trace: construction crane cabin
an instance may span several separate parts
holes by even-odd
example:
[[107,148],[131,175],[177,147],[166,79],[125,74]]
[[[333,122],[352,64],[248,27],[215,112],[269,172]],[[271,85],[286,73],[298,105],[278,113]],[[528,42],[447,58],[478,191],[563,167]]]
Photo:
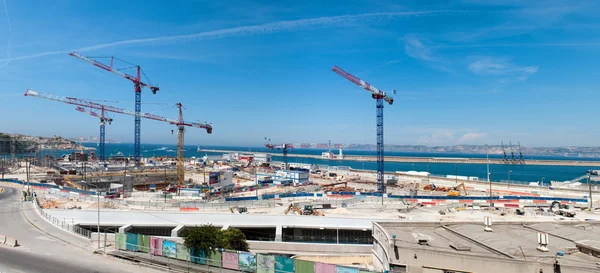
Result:
[[338,74],[346,79],[371,93],[372,98],[376,100],[377,147],[377,180],[378,190],[381,194],[385,193],[384,172],[384,151],[383,110],[384,106],[383,101],[386,101],[389,105],[393,104],[394,99],[386,94],[386,93],[378,89],[366,82],[346,72],[337,66],[334,66],[332,71]]
[[[100,122],[100,126],[99,147],[98,156],[100,160],[101,161],[105,161],[105,124],[107,121],[109,125],[112,123],[113,119],[105,116],[105,112],[104,105],[101,105],[100,114],[94,112],[90,107],[89,112],[89,114],[93,116],[98,118]],[[84,113],[88,112],[85,108],[78,106],[77,105],[76,110],[81,112]]]
[[113,67],[115,57],[110,57],[110,64],[107,65],[87,57],[80,55],[75,52],[73,52],[68,55],[78,58],[104,70],[120,76],[134,83],[135,103],[134,128],[134,159],[136,167],[140,165],[141,153],[140,145],[141,141],[141,93],[143,87],[149,87],[153,94],[159,91],[159,87],[141,81],[142,68],[138,65],[134,65],[137,71],[136,76],[133,76],[123,72]]

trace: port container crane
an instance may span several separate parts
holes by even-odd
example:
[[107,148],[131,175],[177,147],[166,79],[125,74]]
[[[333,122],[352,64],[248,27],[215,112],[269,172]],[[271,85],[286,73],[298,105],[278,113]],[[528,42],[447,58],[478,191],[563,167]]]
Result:
[[376,100],[376,116],[377,138],[377,177],[378,191],[385,194],[384,171],[384,146],[383,113],[384,106],[383,101],[386,101],[390,105],[392,105],[394,100],[393,97],[388,96],[385,92],[378,89],[366,82],[346,72],[337,66],[334,66],[332,71],[345,78],[351,82],[368,91],[371,93],[372,98]]
[[87,108],[122,114],[169,123],[178,127],[178,151],[177,164],[178,184],[181,186],[184,182],[183,149],[184,151],[184,127],[205,128],[208,134],[212,134],[212,125],[207,123],[185,122],[183,118],[182,110],[183,106],[180,102],[175,105],[179,108],[179,117],[177,120],[163,117],[148,113],[140,114],[136,112],[111,106],[105,105],[90,101],[69,97],[62,97],[49,94],[41,93],[31,90],[27,90],[24,95],[27,96],[36,97],[61,102]]
[[501,141],[502,148],[503,154],[503,159],[504,163],[508,163],[507,155],[504,147],[503,141]]
[[[99,148],[98,155],[100,160],[103,161],[105,160],[105,123],[111,124],[113,120],[113,119],[105,116],[105,114],[104,105],[102,105],[100,110],[100,114],[89,109],[89,114],[93,116],[98,118],[100,122]],[[76,110],[84,113],[88,112],[88,110],[80,106],[76,106]]]
[[525,163],[522,152],[520,144],[520,140],[518,143],[519,151],[519,163],[521,164],[525,164]]
[[142,88],[147,87],[155,94],[159,91],[159,87],[146,83],[141,80],[141,75],[144,73],[139,65],[134,65],[133,68],[136,68],[136,77],[123,72],[113,67],[114,60],[119,60],[114,57],[110,57],[110,65],[105,64],[88,57],[83,56],[75,52],[71,52],[69,55],[77,58],[109,72],[120,76],[130,81],[134,84],[135,102],[134,128],[134,159],[136,167],[140,165],[141,152],[140,148],[141,138],[141,96]]
[[512,146],[512,142],[510,141],[509,140],[509,145],[511,153],[511,164],[515,164],[516,162],[515,156],[514,155],[514,151]]

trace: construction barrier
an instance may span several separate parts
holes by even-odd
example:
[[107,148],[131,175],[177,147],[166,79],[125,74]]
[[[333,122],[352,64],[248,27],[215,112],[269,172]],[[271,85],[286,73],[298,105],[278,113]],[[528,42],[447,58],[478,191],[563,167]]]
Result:
[[[117,244],[114,245],[118,250],[129,251],[136,248],[140,252],[145,252],[157,256],[161,256],[189,262],[196,264],[208,265],[217,268],[223,268],[245,272],[256,273],[378,273],[368,270],[354,267],[323,263],[316,263],[311,261],[297,260],[284,256],[279,255],[259,254],[249,252],[220,249],[216,249],[207,255],[205,252],[195,249],[189,249],[183,244],[172,241],[167,237],[142,236],[142,238],[149,238],[150,246],[149,250],[145,246],[145,239],[137,239],[137,245],[130,245],[125,241],[128,234],[121,234],[117,233]],[[118,243],[124,241],[125,245]],[[211,272],[216,272],[216,270],[208,270]],[[140,238],[140,234],[136,236]]]

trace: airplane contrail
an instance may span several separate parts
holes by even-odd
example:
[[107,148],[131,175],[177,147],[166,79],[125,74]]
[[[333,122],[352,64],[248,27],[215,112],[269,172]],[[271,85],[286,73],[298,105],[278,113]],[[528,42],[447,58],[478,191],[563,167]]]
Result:
[[1,69],[7,66],[12,60],[10,50],[11,52],[12,32],[12,28],[10,20],[9,13],[7,7],[6,0],[3,0],[4,8],[6,16],[7,23],[9,32],[9,36],[7,44],[7,58],[3,60],[4,62],[1,66],[0,64],[0,69]]
[[[389,12],[377,13],[369,13],[353,15],[346,15],[295,20],[289,21],[282,21],[257,25],[244,26],[182,35],[163,36],[148,38],[134,39],[105,43],[75,49],[45,52],[24,56],[15,57],[10,60],[22,60],[36,58],[45,56],[69,53],[73,51],[83,52],[124,45],[178,42],[197,40],[215,39],[246,35],[270,33],[315,27],[322,27],[330,25],[348,23],[361,20],[388,19],[400,17],[427,16],[425,15],[465,12],[454,10],[432,10],[428,11]],[[5,61],[8,59],[0,59],[0,61]]]

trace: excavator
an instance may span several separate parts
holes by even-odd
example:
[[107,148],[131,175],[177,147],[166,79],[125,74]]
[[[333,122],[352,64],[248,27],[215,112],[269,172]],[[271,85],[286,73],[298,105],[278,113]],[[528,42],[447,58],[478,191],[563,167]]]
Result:
[[240,214],[247,214],[249,213],[247,209],[247,207],[242,207],[234,206],[229,208],[230,212],[235,214],[235,211],[233,210],[238,210],[236,211]]
[[284,214],[288,214],[291,210],[295,211],[298,215],[310,215],[319,216],[323,216],[325,215],[314,208],[313,209],[313,205],[305,205],[303,210],[299,209],[295,204],[290,204],[286,210],[285,209]]
[[462,183],[448,191],[448,196],[461,196],[461,189],[463,193],[464,192],[465,197],[468,193],[464,184],[465,183]]

